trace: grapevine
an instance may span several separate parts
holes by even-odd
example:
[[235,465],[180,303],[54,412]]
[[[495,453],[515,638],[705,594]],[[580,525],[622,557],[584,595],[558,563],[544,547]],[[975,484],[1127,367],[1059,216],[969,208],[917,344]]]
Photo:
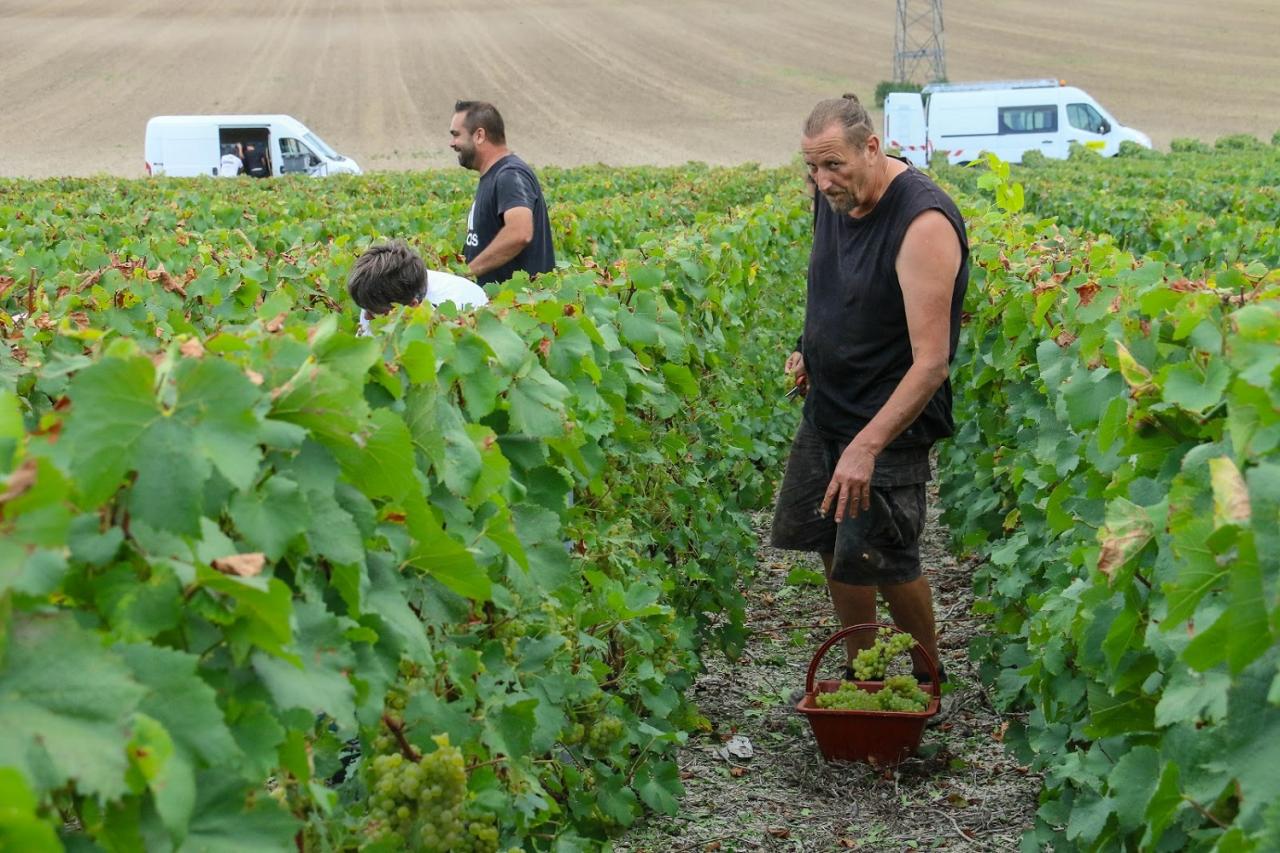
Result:
[[[408,235],[433,266],[456,268],[456,230],[475,177],[446,172],[322,182],[0,181],[0,713],[10,708],[0,801],[50,841],[34,850],[118,846],[160,829],[189,849],[218,848],[223,825],[261,849],[289,849],[303,827],[319,850],[386,837],[382,849],[492,849],[496,838],[586,836],[591,843],[680,797],[679,776],[652,772],[673,758],[674,741],[648,744],[646,698],[669,688],[678,698],[660,727],[687,732],[697,717],[683,695],[707,645],[740,651],[745,627],[738,574],[756,545],[743,517],[767,504],[798,412],[780,400],[781,341],[800,329],[798,303],[773,285],[804,273],[813,209],[794,170],[563,169],[547,176],[565,269],[500,291],[492,308],[461,316],[405,311],[377,319],[374,338],[358,338],[342,281],[372,235]],[[939,447],[940,502],[974,569],[991,630],[973,641],[995,703],[1027,715],[1006,741],[1046,784],[1029,847],[1268,848],[1279,789],[1264,760],[1276,726],[1276,349],[1280,282],[1275,149],[1036,168],[1029,219],[974,198],[1010,176],[1001,163],[947,174],[968,181],[971,286],[952,372],[958,435]],[[335,792],[325,786],[353,739],[368,753]],[[886,675],[889,646],[855,660],[859,679]],[[621,771],[609,819],[602,822],[594,782]],[[409,736],[415,729],[453,734],[449,748]],[[192,795],[195,809],[163,805],[176,789]],[[477,762],[459,783],[453,752]]]

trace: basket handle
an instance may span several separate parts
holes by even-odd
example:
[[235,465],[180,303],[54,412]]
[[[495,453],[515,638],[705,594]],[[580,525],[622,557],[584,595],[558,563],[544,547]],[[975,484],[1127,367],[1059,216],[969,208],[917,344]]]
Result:
[[[846,636],[868,630],[877,631],[882,628],[887,628],[897,633],[906,633],[894,625],[883,623],[864,623],[843,628],[826,640],[815,653],[808,668],[805,684],[805,694],[814,694],[816,670],[829,649]],[[919,651],[926,664],[931,679],[932,691],[935,696],[941,696],[941,687],[936,662],[926,649],[917,640],[914,648]]]

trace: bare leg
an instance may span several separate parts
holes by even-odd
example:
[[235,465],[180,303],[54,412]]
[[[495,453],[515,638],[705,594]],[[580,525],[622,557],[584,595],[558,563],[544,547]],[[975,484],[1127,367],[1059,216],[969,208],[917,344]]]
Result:
[[[928,652],[940,666],[931,588],[923,576],[907,583],[881,586],[879,590],[885,599],[895,624],[912,635]],[[917,654],[913,653],[913,664],[917,672],[926,672],[927,668]]]
[[[864,586],[845,584],[831,579],[833,554],[820,554],[823,562],[829,590],[834,607],[842,626],[847,627],[852,625],[876,622],[876,588],[872,586]],[[846,637],[847,662],[850,663],[859,650],[869,647],[875,641],[874,633],[868,631]]]

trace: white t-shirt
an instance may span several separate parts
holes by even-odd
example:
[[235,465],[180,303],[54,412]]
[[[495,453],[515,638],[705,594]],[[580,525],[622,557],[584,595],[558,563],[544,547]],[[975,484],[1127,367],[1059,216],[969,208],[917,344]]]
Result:
[[241,171],[243,164],[239,157],[234,154],[226,154],[221,157],[219,175],[223,177],[234,177]]
[[488,304],[489,300],[487,294],[481,286],[464,277],[450,273],[430,270],[427,274],[427,286],[426,299],[435,307],[447,301],[452,302],[460,309],[472,308]]
[[[460,309],[468,309],[488,304],[489,300],[483,288],[468,279],[451,273],[429,270],[427,274],[427,287],[425,297],[430,304],[437,306],[445,302],[451,302]],[[359,318],[359,335],[371,335],[370,317],[366,311],[362,309]]]

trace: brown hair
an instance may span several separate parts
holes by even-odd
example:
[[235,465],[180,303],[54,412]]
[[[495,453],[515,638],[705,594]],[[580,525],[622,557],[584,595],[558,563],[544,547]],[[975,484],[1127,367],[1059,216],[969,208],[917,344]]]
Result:
[[840,97],[821,101],[813,108],[804,126],[804,135],[811,138],[820,135],[832,125],[837,124],[842,127],[846,141],[859,150],[865,148],[867,140],[875,131],[869,115],[855,94],[847,93]]
[[397,304],[412,304],[424,298],[427,281],[427,270],[422,258],[402,240],[395,240],[369,247],[356,261],[348,278],[347,289],[353,301],[361,308],[373,314],[384,314]]
[[455,104],[454,113],[464,113],[464,125],[469,133],[473,133],[477,128],[483,128],[489,141],[497,145],[505,145],[505,126],[502,116],[493,104],[482,101],[458,100]]

